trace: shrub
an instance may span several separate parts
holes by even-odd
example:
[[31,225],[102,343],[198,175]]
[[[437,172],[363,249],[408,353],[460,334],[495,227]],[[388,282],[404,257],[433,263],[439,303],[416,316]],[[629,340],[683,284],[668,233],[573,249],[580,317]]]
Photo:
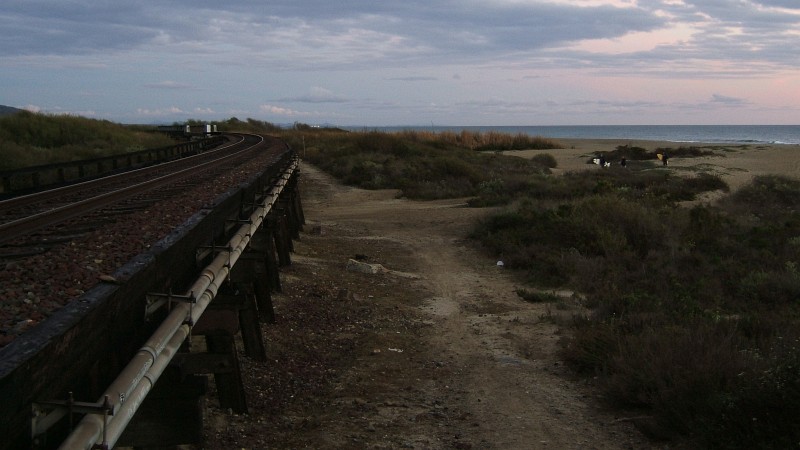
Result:
[[[318,166],[349,184],[371,189],[382,188],[400,189],[406,197],[425,199],[464,197],[479,195],[487,196],[474,204],[502,204],[511,200],[515,192],[523,188],[523,180],[532,173],[544,173],[547,169],[538,162],[510,156],[475,152],[459,146],[440,145],[430,146],[431,137],[419,132],[394,134],[374,132],[358,133],[345,133],[318,131],[308,134],[304,132],[305,158]],[[293,145],[297,145],[296,133],[286,133]],[[492,181],[503,189],[487,189],[488,184]],[[455,134],[447,139],[459,139]]]
[[79,160],[125,153],[145,148],[156,148],[174,144],[172,140],[163,134],[143,131],[134,127],[128,127],[110,122],[90,119],[76,116],[39,114],[24,111],[16,114],[0,117],[0,169],[6,170],[38,165]]
[[530,136],[524,133],[512,134],[494,131],[484,133],[467,130],[463,130],[459,133],[448,131],[437,133],[431,131],[413,130],[405,130],[395,134],[404,140],[409,141],[428,144],[438,148],[457,147],[473,150],[486,151],[518,150],[527,149],[556,149],[564,147],[554,140],[539,136]]
[[557,168],[557,161],[554,156],[548,153],[543,154],[539,154],[532,157],[531,160],[535,163],[543,167],[552,168]]
[[722,205],[731,212],[743,216],[747,215],[771,221],[778,216],[783,216],[788,211],[800,214],[800,180],[781,176],[765,175],[767,176],[756,176],[750,184],[741,188],[727,199]]
[[691,157],[714,156],[724,156],[716,153],[712,150],[705,150],[702,148],[694,146],[686,147],[681,146],[677,148],[658,148],[653,152],[652,157],[653,159],[657,158],[656,154],[665,152],[671,157],[684,157],[682,158]]
[[641,147],[628,145],[622,145],[616,147],[615,151],[609,152],[607,155],[607,159],[617,160],[623,157],[629,160],[643,160],[656,158],[652,155],[648,154],[647,150]]
[[533,303],[542,303],[557,302],[561,299],[557,295],[548,292],[532,291],[525,289],[516,289],[516,294],[525,301]]
[[641,425],[658,436],[687,435],[704,448],[785,448],[800,442],[796,423],[800,418],[800,346],[797,341],[800,300],[800,219],[798,215],[799,181],[771,177],[759,178],[716,207],[705,205],[684,209],[674,203],[708,189],[728,189],[718,178],[699,176],[686,179],[665,171],[645,171],[595,171],[552,179],[531,177],[532,199],[519,201],[516,207],[480,222],[473,234],[493,255],[502,254],[507,266],[528,272],[530,284],[542,288],[567,285],[583,294],[589,315],[576,317],[562,356],[576,371],[596,377],[608,400],[617,407],[634,408],[653,418]]
[[612,326],[597,324],[582,316],[575,316],[572,329],[571,338],[566,340],[562,352],[562,356],[571,367],[579,373],[591,376],[606,374],[611,360],[618,348],[618,337]]

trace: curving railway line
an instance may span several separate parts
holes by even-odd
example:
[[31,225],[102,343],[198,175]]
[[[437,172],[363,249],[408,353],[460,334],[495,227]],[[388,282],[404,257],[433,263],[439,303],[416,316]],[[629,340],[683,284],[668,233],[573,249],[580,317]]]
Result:
[[37,237],[34,233],[43,228],[54,226],[103,207],[118,204],[135,197],[172,184],[178,181],[194,177],[195,182],[202,182],[200,175],[207,172],[212,176],[249,159],[265,140],[260,135],[231,135],[234,141],[214,151],[203,153],[198,155],[103,178],[0,201],[0,245],[13,248],[15,240],[28,236]]
[[[159,433],[123,433],[132,420],[135,425],[148,419],[134,420],[134,416],[161,373],[181,373],[168,389],[194,399],[200,391],[183,387],[203,385],[200,374],[215,373],[222,391],[237,390],[237,380],[229,374],[237,365],[229,341],[231,335],[247,330],[248,355],[258,358],[263,349],[257,324],[271,313],[270,291],[280,290],[277,266],[288,264],[291,242],[303,220],[296,184],[298,175],[296,156],[282,141],[267,136],[227,135],[229,143],[216,150],[191,157],[106,178],[0,202],[0,399],[0,448],[105,448],[121,442],[142,448],[192,440],[186,437],[159,437],[157,443],[148,443],[146,436]],[[186,340],[198,324],[197,334],[209,329],[208,348],[214,351],[212,357],[183,354]],[[208,307],[224,311],[211,326],[203,325],[209,315],[201,316]],[[222,399],[236,409],[243,409],[244,400],[233,397]],[[168,405],[180,405],[182,399],[169,398]],[[224,294],[223,304],[211,301]]]

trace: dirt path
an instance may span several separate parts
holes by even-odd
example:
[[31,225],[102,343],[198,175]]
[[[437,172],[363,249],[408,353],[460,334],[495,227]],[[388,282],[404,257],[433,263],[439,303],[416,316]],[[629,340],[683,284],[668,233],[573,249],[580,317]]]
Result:
[[[332,245],[397,273],[361,274],[349,291],[356,301],[381,302],[378,314],[387,314],[388,327],[376,329],[366,347],[337,382],[325,407],[316,412],[315,425],[301,441],[322,447],[409,448],[582,449],[651,448],[629,422],[600,411],[590,389],[569,379],[556,355],[559,331],[551,319],[554,305],[525,303],[514,293],[517,286],[511,274],[496,265],[496,261],[478,254],[464,239],[472,222],[490,211],[466,208],[460,200],[417,202],[398,199],[393,191],[366,191],[344,187],[307,164],[302,169],[304,211],[312,234],[298,247],[294,265],[319,264],[320,249]],[[375,283],[389,288],[385,296],[372,290]],[[393,309],[403,321],[392,326],[391,316]],[[341,272],[331,277],[345,277]]]
[[[522,301],[514,292],[519,285],[511,273],[497,266],[496,259],[480,254],[465,237],[474,221],[492,211],[466,208],[460,200],[417,202],[397,198],[394,191],[367,191],[344,187],[311,166],[302,166],[301,189],[307,223],[293,254],[293,264],[281,270],[283,292],[275,297],[277,323],[263,326],[270,361],[262,363],[242,359],[250,413],[242,416],[216,408],[210,395],[205,448],[378,449],[625,449],[680,448],[679,444],[652,444],[633,427],[636,414],[617,416],[603,409],[590,383],[571,377],[556,354],[561,336],[557,323],[580,308],[567,293],[555,304],[533,304]],[[797,146],[775,146],[768,148],[737,147],[725,150],[724,156],[672,161],[675,170],[704,170],[722,175],[734,190],[759,173],[783,173],[797,177]],[[586,155],[613,148],[614,142],[579,141],[556,153],[558,172],[597,169],[586,163]],[[350,258],[387,269],[371,274],[346,269]],[[515,152],[524,158],[536,152]]]

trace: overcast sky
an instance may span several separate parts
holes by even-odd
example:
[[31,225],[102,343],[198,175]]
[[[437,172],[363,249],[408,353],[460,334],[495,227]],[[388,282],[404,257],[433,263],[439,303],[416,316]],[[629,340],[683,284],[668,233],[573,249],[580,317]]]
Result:
[[0,4],[0,104],[52,113],[68,113],[126,123],[159,123],[195,119],[253,118],[273,122],[364,126],[413,125],[742,124],[800,124],[800,0],[325,0],[219,1],[3,0]]

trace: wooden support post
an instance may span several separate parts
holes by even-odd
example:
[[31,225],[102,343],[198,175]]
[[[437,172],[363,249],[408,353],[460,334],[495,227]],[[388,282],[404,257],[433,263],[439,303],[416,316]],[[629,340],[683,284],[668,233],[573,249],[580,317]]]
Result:
[[239,318],[242,336],[246,355],[256,361],[267,361],[266,351],[261,331],[258,308],[256,304],[256,296],[253,282],[246,284],[244,303],[243,308],[239,310]]
[[[272,305],[272,297],[269,295],[270,291],[275,292],[281,292],[281,282],[280,271],[278,268],[278,261],[275,255],[275,246],[274,233],[270,224],[271,221],[266,221],[262,227],[256,232],[250,244],[262,254],[264,259],[264,266],[266,273],[266,278],[267,288],[266,293],[256,290],[260,302],[262,298],[261,295],[269,296],[269,304]],[[262,310],[261,305],[259,302],[259,309]]]
[[[293,233],[291,227],[290,219],[285,208],[277,208],[280,213],[280,224],[282,231],[282,235],[285,244],[289,253],[295,252],[294,251]],[[287,265],[291,265],[290,259]]]
[[229,357],[232,364],[231,371],[215,372],[214,377],[220,405],[223,409],[230,408],[236,413],[243,414],[248,412],[244,387],[241,378],[241,373],[233,335],[226,332],[214,332],[205,336],[207,348],[210,354],[225,355]]
[[[261,263],[255,266],[255,272],[253,280],[253,290],[257,305],[260,320],[265,323],[275,323],[275,314],[270,289],[270,274],[266,262],[268,256],[264,254]],[[278,290],[280,290],[280,286],[278,282]]]
[[225,284],[191,331],[196,335],[205,337],[207,353],[193,353],[182,356],[177,354],[174,360],[184,373],[213,373],[218,394],[219,403],[222,408],[229,408],[238,413],[247,413],[246,401],[234,336],[240,329],[239,310],[244,306],[244,297],[241,292],[237,293],[231,286]]
[[[232,293],[217,297],[210,306],[214,308],[221,308],[236,309],[238,313],[239,324],[246,356],[258,361],[266,361],[266,351],[261,332],[259,307],[256,303],[256,292],[255,283],[257,283],[256,266],[263,265],[263,261],[258,254],[251,251],[246,253],[239,261],[231,273]],[[274,315],[271,303],[269,303],[270,313]]]
[[289,183],[289,190],[291,197],[291,204],[301,230],[306,223],[302,207],[299,185],[300,174],[298,170],[292,174]]
[[292,213],[288,196],[284,196],[278,204],[278,209],[281,213],[285,223],[287,235],[291,241],[299,238],[299,233],[295,230],[297,230],[295,219]]
[[294,207],[297,212],[300,224],[305,226],[306,222],[302,206],[301,197],[298,188],[294,192],[293,198],[295,203]]
[[263,323],[275,323],[274,309],[271,294],[271,289],[280,290],[280,278],[275,260],[274,249],[270,235],[266,228],[262,226],[254,235],[250,243],[249,249],[244,256],[251,264],[251,281],[258,311],[258,317]]
[[256,305],[253,284],[253,271],[249,268],[251,261],[240,259],[240,263],[235,267],[232,273],[232,279],[236,280],[234,287],[225,287],[224,292],[219,294],[209,306],[206,314],[199,321],[194,330],[196,334],[207,334],[224,330],[233,336],[237,331],[241,332],[245,353],[249,357],[259,361],[266,361],[266,353],[260,326],[259,313]]
[[207,389],[207,377],[191,375],[183,378],[176,369],[168,369],[159,379],[154,387],[134,416],[117,443],[118,447],[133,447],[137,449],[153,449],[176,448],[181,445],[203,446],[203,404],[202,399]]
[[296,207],[296,192],[293,190],[291,190],[287,202],[288,211],[291,218],[294,229],[293,233],[296,235],[295,239],[300,239],[300,232],[302,231],[303,225]]
[[293,208],[293,201],[291,197],[291,193],[287,191],[284,191],[285,193],[278,202],[278,209],[283,215],[286,221],[287,229],[289,235],[291,239],[300,239],[300,228],[299,220]]
[[275,213],[272,215],[270,224],[276,249],[278,256],[278,262],[279,266],[287,266],[291,265],[291,260],[290,255],[291,249],[290,247],[291,239],[288,235],[284,218],[281,211],[275,210]]
[[275,242],[273,237],[274,233],[269,227],[265,226],[262,230],[259,241],[263,243],[264,260],[267,274],[267,280],[272,291],[278,293],[282,292],[278,261],[277,260]]

